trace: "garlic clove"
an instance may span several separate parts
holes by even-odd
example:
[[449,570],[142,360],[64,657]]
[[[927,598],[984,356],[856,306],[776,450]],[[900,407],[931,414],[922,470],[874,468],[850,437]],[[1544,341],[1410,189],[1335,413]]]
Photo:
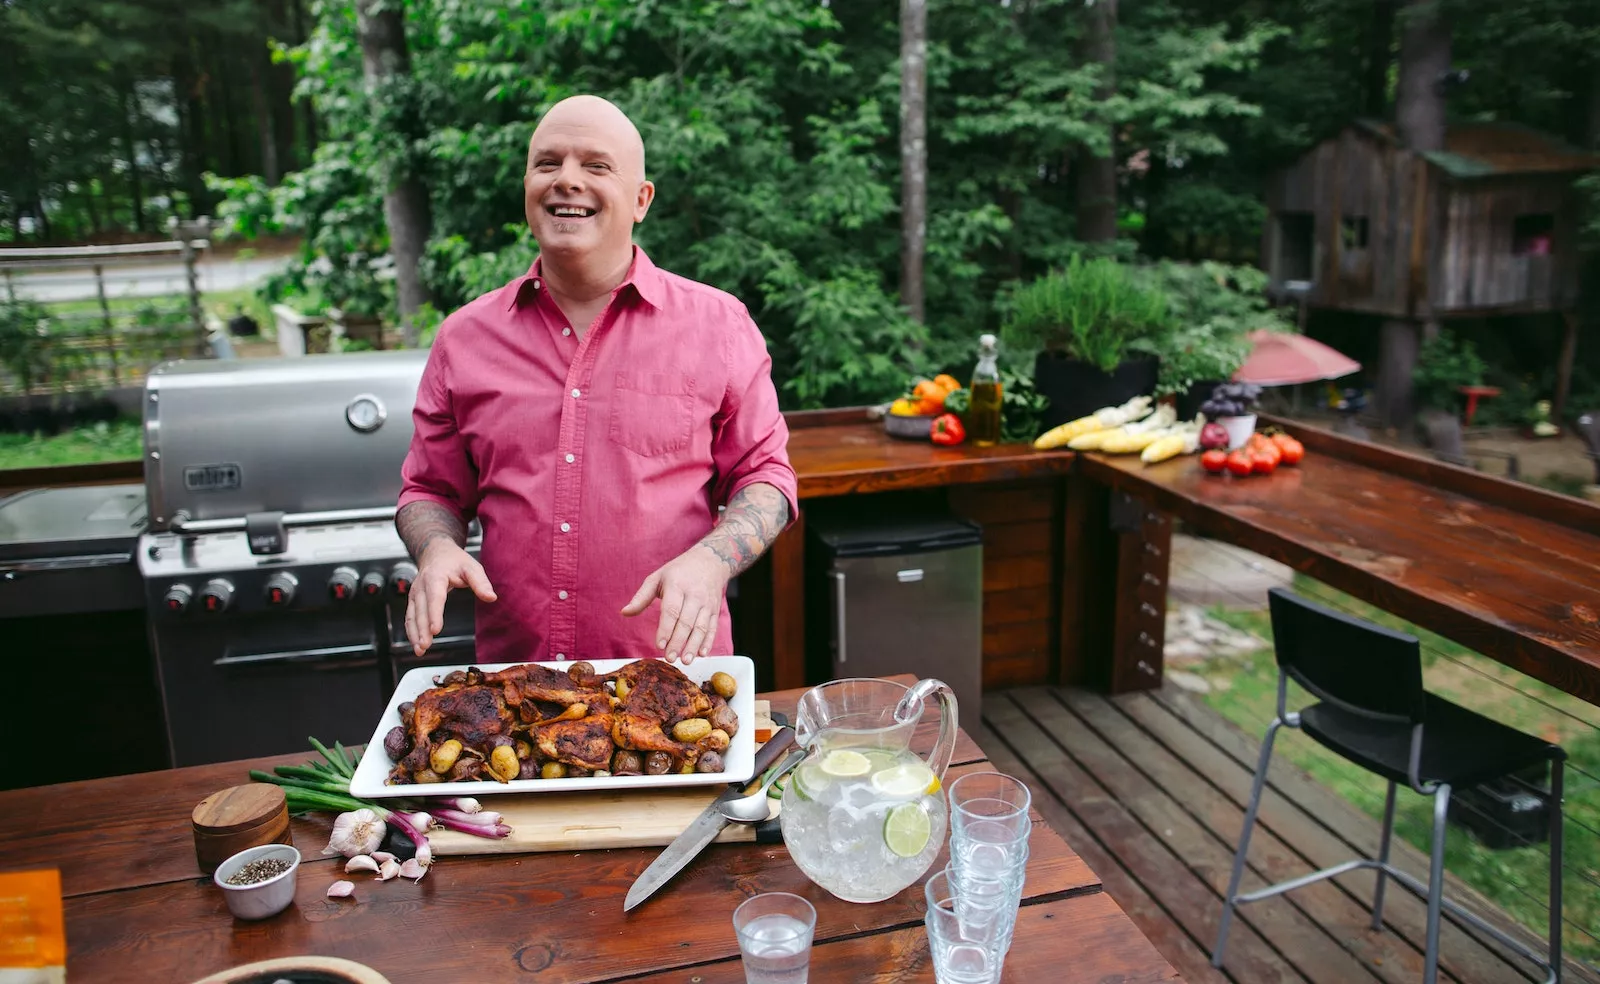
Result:
[[392,879],[401,873],[402,866],[392,856],[387,860],[383,861],[379,870],[379,874],[380,880],[385,881]]
[[394,854],[382,851],[373,851],[370,856],[381,865],[386,862],[398,860]]
[[426,874],[427,868],[423,865],[419,863],[414,859],[407,859],[400,867],[399,874],[405,877],[418,881]]
[[344,867],[345,873],[366,872],[379,872],[379,864],[373,857],[366,855],[357,855],[349,860]]
[[339,880],[330,885],[327,891],[328,898],[339,898],[352,896],[354,891],[355,886],[352,882],[344,880]]

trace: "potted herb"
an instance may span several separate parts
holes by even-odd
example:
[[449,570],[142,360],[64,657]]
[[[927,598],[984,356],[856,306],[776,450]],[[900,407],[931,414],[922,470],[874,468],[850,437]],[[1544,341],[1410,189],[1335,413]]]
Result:
[[1257,419],[1257,404],[1262,388],[1256,384],[1236,383],[1225,383],[1214,388],[1210,398],[1200,405],[1199,411],[1210,421],[1218,422],[1227,431],[1229,451],[1242,447],[1254,432]]
[[1067,266],[1021,286],[1012,293],[1001,332],[1008,350],[1023,356],[1034,352],[1033,384],[1049,403],[1040,426],[1045,429],[1105,407],[1122,404],[1134,396],[1152,393],[1158,380],[1160,362],[1155,354],[1169,323],[1166,298],[1160,290],[1143,285],[1131,268],[1110,258],[1085,259],[1075,255]]

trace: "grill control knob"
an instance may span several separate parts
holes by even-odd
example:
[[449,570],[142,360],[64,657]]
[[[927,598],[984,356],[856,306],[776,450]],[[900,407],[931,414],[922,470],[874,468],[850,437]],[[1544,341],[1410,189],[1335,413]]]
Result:
[[412,563],[403,562],[395,565],[390,572],[389,585],[393,593],[397,596],[407,596],[417,575],[417,569]]
[[221,613],[230,607],[233,595],[233,586],[228,581],[219,578],[208,581],[201,591],[199,597],[202,610],[208,613]]
[[363,598],[374,600],[381,598],[387,583],[387,579],[381,571],[371,571],[362,577],[359,585],[360,593]]
[[166,610],[174,614],[182,614],[187,611],[193,596],[193,592],[188,585],[179,583],[171,586],[164,597],[163,603]]
[[356,571],[348,567],[341,567],[335,569],[328,582],[328,592],[331,599],[337,602],[349,601],[355,597],[358,587],[359,577]]
[[264,597],[267,605],[277,607],[286,607],[293,601],[298,582],[296,577],[291,573],[284,571],[276,573],[269,577],[264,586]]

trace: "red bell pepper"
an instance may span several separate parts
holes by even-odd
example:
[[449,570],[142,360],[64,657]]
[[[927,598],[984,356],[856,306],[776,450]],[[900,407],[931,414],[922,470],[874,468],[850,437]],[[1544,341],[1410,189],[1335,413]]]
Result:
[[947,413],[938,417],[932,422],[931,439],[933,443],[947,446],[959,444],[965,437],[965,431],[959,417],[952,413]]

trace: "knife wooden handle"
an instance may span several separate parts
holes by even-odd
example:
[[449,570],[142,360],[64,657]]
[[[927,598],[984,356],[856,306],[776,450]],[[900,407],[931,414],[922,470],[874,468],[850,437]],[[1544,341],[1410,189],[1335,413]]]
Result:
[[753,777],[743,790],[745,795],[753,794],[760,786],[763,775],[795,744],[796,734],[793,728],[785,726],[775,731],[771,738],[755,752]]

